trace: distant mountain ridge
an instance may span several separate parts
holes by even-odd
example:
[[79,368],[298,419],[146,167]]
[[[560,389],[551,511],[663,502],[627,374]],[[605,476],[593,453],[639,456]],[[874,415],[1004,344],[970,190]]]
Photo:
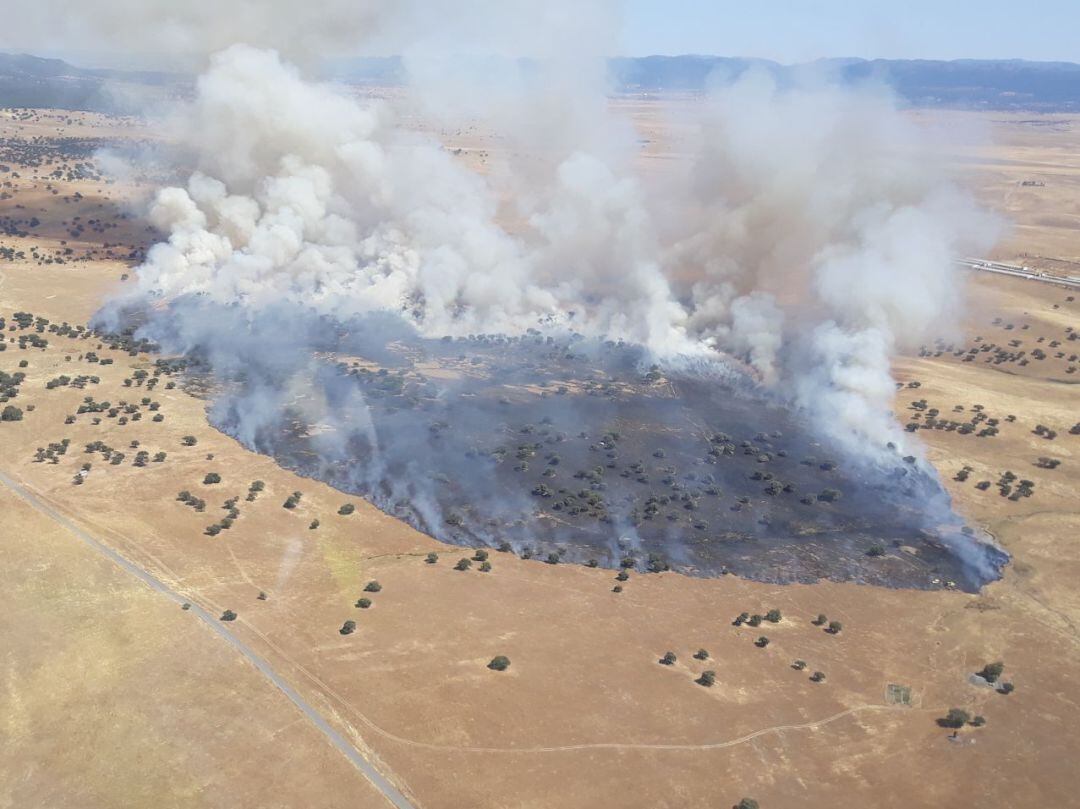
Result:
[[25,54],[0,53],[0,107],[32,107],[121,113],[133,111],[150,95],[161,92],[163,88],[184,83],[183,77],[165,73],[146,71],[127,71],[79,68],[59,59],[38,57]]
[[626,90],[654,92],[699,92],[705,90],[713,75],[735,77],[752,68],[767,71],[782,84],[790,83],[806,72],[819,72],[841,83],[851,84],[874,79],[891,86],[903,100],[914,106],[1061,111],[1080,110],[1080,64],[1061,62],[1033,62],[1021,60],[942,60],[826,59],[795,65],[783,65],[768,60],[702,56],[651,57],[612,59],[612,71],[619,86]]
[[[614,58],[609,63],[614,85],[618,92],[701,93],[711,81],[734,78],[751,69],[766,71],[782,85],[790,85],[809,72],[820,73],[844,85],[876,80],[891,86],[902,100],[913,106],[970,109],[1069,112],[1080,110],[1080,63],[1013,60],[902,60],[838,58],[787,66],[771,60],[697,55]],[[122,111],[136,102],[142,92],[182,91],[190,85],[190,78],[168,73],[77,68],[63,61],[20,54],[0,54],[0,106],[32,106],[79,110]],[[327,75],[337,80],[370,84],[402,84],[406,71],[399,57],[339,60],[328,66]],[[113,93],[113,84],[124,84],[126,93]]]

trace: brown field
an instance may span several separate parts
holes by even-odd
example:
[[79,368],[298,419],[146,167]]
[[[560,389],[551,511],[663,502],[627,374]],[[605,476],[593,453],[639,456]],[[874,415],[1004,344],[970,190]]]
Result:
[[[211,612],[236,611],[233,632],[257,651],[418,806],[433,809],[532,807],[727,807],[749,794],[766,807],[1080,807],[1078,678],[1080,437],[1068,432],[1080,418],[1080,390],[1065,358],[1031,364],[964,362],[950,355],[903,358],[897,379],[921,385],[897,394],[897,418],[909,418],[909,402],[923,397],[943,414],[979,403],[994,417],[1017,416],[987,439],[938,430],[920,430],[961,511],[988,530],[1014,555],[1004,579],[979,593],[897,591],[841,584],[774,586],[736,579],[634,574],[617,595],[612,571],[528,561],[493,551],[491,573],[452,569],[468,549],[443,546],[356,499],[285,471],[208,427],[202,400],[162,383],[151,392],[122,383],[154,360],[50,333],[46,349],[21,349],[10,331],[0,370],[28,374],[15,403],[28,410],[22,421],[0,423],[0,470],[90,534]],[[0,710],[0,806],[375,806],[388,804],[280,692],[194,618],[103,558],[67,530],[0,487],[3,679]],[[1052,126],[977,121],[1001,140],[994,147],[959,144],[951,158],[980,197],[1017,219],[1018,228],[998,253],[1077,259],[1080,242],[1069,235],[1077,212],[1068,197],[1080,135],[1054,117]],[[96,257],[61,265],[25,260],[0,263],[0,316],[23,310],[56,322],[84,323],[130,264]],[[1061,288],[1033,282],[972,277],[970,312],[957,348],[974,340],[1062,340],[1080,310]],[[58,196],[22,170],[0,216],[19,204],[42,209],[43,230],[56,231],[75,209],[97,211],[139,188],[57,180]],[[92,422],[91,413],[64,424],[87,394],[99,400],[158,401],[164,421]],[[1009,470],[1035,483],[1034,496],[1016,501],[974,486]],[[968,683],[969,673],[1000,659],[1017,691],[1007,696]],[[955,741],[934,722],[953,706],[986,716],[986,726],[961,730]],[[235,495],[242,513],[232,528],[213,538],[202,533]],[[756,629],[730,625],[735,615],[776,607],[784,620]],[[134,245],[144,234],[131,219],[105,237],[84,237]],[[71,448],[54,463],[34,461],[35,449],[68,438]],[[82,449],[98,439],[127,454],[118,466]],[[84,390],[44,385],[60,374],[100,376]],[[5,246],[53,245],[65,236],[1,237]],[[912,706],[889,705],[888,685],[910,686]],[[133,467],[131,441],[166,460]],[[369,610],[353,606],[371,579],[382,583]],[[182,488],[207,501],[202,515],[174,499]],[[810,623],[819,612],[844,623],[835,637]],[[77,190],[85,199],[56,213],[56,200]],[[1014,188],[1037,167],[1045,187]],[[86,119],[78,127],[123,130],[121,123]],[[78,359],[90,349],[116,362],[103,366]],[[485,667],[499,653],[513,661],[501,674]],[[243,499],[255,479],[267,484],[253,504]],[[718,676],[712,689],[693,682],[707,668]],[[71,481],[86,460],[94,464],[82,486]],[[1052,471],[1033,466],[1040,455],[1062,461]],[[992,320],[998,316],[1017,326],[1006,338]],[[303,492],[297,510],[281,508],[292,491]],[[1040,423],[1058,432],[1052,441],[1031,432]],[[965,464],[974,470],[966,482],[950,480]],[[338,634],[346,618],[358,622],[354,635]],[[674,666],[657,665],[669,649],[679,657]],[[221,473],[220,484],[203,485],[207,472]],[[344,502],[355,502],[355,514],[336,514]]]

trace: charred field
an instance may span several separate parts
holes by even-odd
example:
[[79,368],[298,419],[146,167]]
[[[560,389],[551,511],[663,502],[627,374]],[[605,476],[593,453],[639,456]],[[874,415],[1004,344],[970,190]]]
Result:
[[486,335],[434,340],[403,330],[386,339],[384,325],[361,325],[335,331],[311,362],[310,385],[289,392],[272,420],[247,433],[240,426],[266,392],[270,374],[249,368],[215,385],[210,415],[213,425],[288,468],[358,496],[444,542],[466,546],[482,546],[548,561],[656,572],[670,570],[710,577],[729,573],[766,582],[846,581],[897,588],[957,588],[972,592],[998,577],[1008,555],[982,540],[952,510],[950,500],[931,465],[892,449],[885,462],[852,458],[800,415],[768,395],[740,371],[714,361],[678,371],[648,365],[641,348],[627,344],[530,333],[521,337]]

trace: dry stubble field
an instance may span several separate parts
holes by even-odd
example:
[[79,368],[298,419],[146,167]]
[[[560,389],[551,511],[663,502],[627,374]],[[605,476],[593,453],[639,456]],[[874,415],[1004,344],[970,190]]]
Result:
[[[47,348],[20,350],[15,331],[0,358],[0,371],[27,373],[16,404],[35,407],[19,422],[0,423],[0,470],[87,531],[210,611],[235,610],[233,628],[422,807],[725,807],[750,794],[766,806],[947,806],[1080,805],[1072,762],[1080,758],[1077,629],[1078,437],[1068,433],[1080,414],[1080,394],[1065,359],[1032,364],[964,362],[950,355],[903,358],[897,378],[921,385],[898,393],[897,417],[910,418],[909,402],[923,397],[943,414],[979,403],[994,417],[1017,416],[988,439],[938,430],[920,431],[945,479],[970,465],[970,479],[948,482],[961,511],[991,531],[1015,557],[1004,578],[978,594],[894,591],[832,583],[781,587],[740,580],[633,574],[621,594],[612,593],[614,572],[530,561],[492,552],[490,573],[452,569],[469,550],[440,545],[356,499],[284,471],[207,426],[204,401],[181,390],[122,385],[138,369],[153,371],[153,359],[46,332]],[[378,806],[381,798],[272,685],[185,612],[93,553],[78,538],[4,491],[2,660],[0,806]],[[973,278],[969,319],[947,338],[967,348],[977,335],[996,343],[1061,339],[1079,311],[1059,288],[1019,281]],[[125,261],[94,260],[57,266],[25,260],[0,264],[0,315],[23,310],[56,322],[84,323],[127,268]],[[64,424],[87,394],[100,401],[159,401],[163,421],[93,421],[90,413]],[[1071,128],[1038,128],[1041,161],[1063,166],[1077,138]],[[1034,496],[1016,502],[973,485],[1009,470],[1036,483]],[[1029,252],[1070,256],[1065,225],[1034,222]],[[1008,697],[968,683],[969,673],[1000,658],[1017,690]],[[934,720],[954,705],[985,716],[988,723],[951,741]],[[21,203],[55,215],[58,196],[42,194],[27,170],[2,213]],[[60,198],[78,188],[92,207],[103,193],[137,193],[82,180],[56,183]],[[211,539],[202,532],[233,496],[242,511],[232,528]],[[734,616],[776,607],[785,617],[764,629],[731,626]],[[100,376],[84,390],[44,387],[59,374]],[[71,448],[54,463],[35,463],[35,449],[67,438]],[[127,456],[118,466],[82,450],[99,439]],[[912,707],[887,705],[889,683],[911,686]],[[383,585],[366,611],[353,606],[370,579]],[[135,468],[132,442],[167,459]],[[819,612],[845,624],[836,637],[810,623]],[[174,499],[182,488],[207,501],[199,514]],[[1008,146],[1000,146],[1001,176],[1018,171]],[[503,674],[485,668],[496,653],[513,661]],[[77,359],[91,349],[115,363],[104,366]],[[693,682],[707,668],[718,674],[712,689]],[[1062,461],[1053,471],[1032,466],[1041,455]],[[94,465],[82,486],[71,481],[86,460]],[[266,485],[253,504],[244,497],[255,479]],[[3,238],[6,245],[47,243],[40,237]],[[1052,442],[1031,432],[1040,423],[1058,432]],[[281,506],[293,490],[304,495],[295,511]],[[679,657],[670,668],[656,662],[669,649]],[[352,636],[337,632],[347,618],[358,622]],[[978,192],[993,203],[1001,189],[987,186]],[[220,472],[220,484],[203,485],[207,472]],[[345,502],[356,503],[355,514],[336,514]],[[760,633],[773,641],[763,650],[753,644]],[[710,660],[691,657],[702,646]]]

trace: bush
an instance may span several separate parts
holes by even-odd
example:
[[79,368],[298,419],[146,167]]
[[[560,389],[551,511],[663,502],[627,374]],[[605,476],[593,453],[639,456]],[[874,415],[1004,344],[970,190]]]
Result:
[[976,716],[972,718],[970,724],[975,727],[981,727],[987,723],[984,717],[980,715],[976,715]]
[[672,652],[668,650],[662,658],[660,658],[658,662],[663,665],[673,665],[677,659],[676,655]]
[[471,566],[471,560],[463,557],[455,564],[454,569],[456,570],[463,571],[468,570]]
[[204,477],[203,484],[206,485],[210,485],[220,483],[222,479],[219,473],[209,473]]
[[486,561],[489,555],[487,550],[481,549],[477,549],[473,557],[473,561],[482,562]]
[[505,671],[510,665],[510,661],[508,657],[502,655],[498,655],[491,660],[488,665],[489,669],[497,671]]
[[957,708],[953,708],[948,711],[946,716],[937,720],[938,725],[942,727],[957,729],[962,727],[970,721],[970,715],[964,710]]
[[716,678],[716,673],[711,670],[705,670],[696,681],[699,684],[705,687],[710,687],[714,685]]
[[380,584],[377,580],[371,580],[365,585],[364,590],[365,592],[376,593],[380,592],[382,588]]
[[622,586],[617,584],[613,587],[612,592],[619,593],[623,592],[623,588]]
[[313,519],[309,525],[309,530],[313,530],[317,529],[320,525],[320,521],[317,519]]
[[481,564],[479,568],[480,572],[490,572],[492,568],[491,562],[486,561]]
[[996,682],[1003,672],[1005,665],[1001,662],[994,662],[984,666],[977,674],[991,684]]
[[822,626],[826,624],[828,620],[826,614],[819,614],[816,619],[812,623],[818,626]]
[[616,580],[620,582],[626,582],[629,578],[629,573],[625,570],[620,570],[616,576]]
[[351,620],[346,620],[342,627],[339,631],[341,635],[348,635],[353,633],[356,629],[356,625],[355,621]]
[[220,618],[221,621],[225,621],[227,622],[236,620],[237,614],[233,611],[229,609],[225,610]]
[[765,616],[765,620],[775,624],[780,622],[782,618],[781,613],[779,609],[770,609]]
[[756,627],[760,625],[763,620],[763,616],[759,614],[755,614],[748,617],[747,624],[752,627]]
[[801,671],[805,669],[807,665],[806,661],[798,659],[792,662],[792,668],[797,671]]
[[829,623],[826,631],[831,634],[839,634],[843,628],[841,621],[829,621]]
[[758,801],[751,798],[743,798],[731,809],[759,809]]
[[438,554],[435,552],[429,552],[425,558],[425,562],[428,564],[436,564],[438,560]]
[[355,512],[355,507],[352,503],[348,503],[341,506],[338,511],[338,515],[348,516]]
[[693,656],[696,659],[700,660],[704,660],[708,659],[709,655],[708,651],[702,648],[695,652]]
[[372,605],[372,601],[370,599],[362,597],[356,602],[355,606],[362,609],[368,609]]
[[194,446],[197,444],[197,440],[195,436],[187,435],[182,438],[182,444],[185,446]]
[[0,414],[0,421],[11,422],[22,420],[23,416],[23,411],[15,406],[7,405]]
[[810,678],[811,681],[816,683],[823,682],[826,678],[825,674],[819,671],[815,671]]
[[1011,693],[1015,690],[1015,686],[1010,682],[1005,682],[999,685],[997,690],[1002,694],[1007,695]]
[[755,645],[761,648],[765,648],[770,643],[769,639],[765,636],[761,636],[755,641]]

